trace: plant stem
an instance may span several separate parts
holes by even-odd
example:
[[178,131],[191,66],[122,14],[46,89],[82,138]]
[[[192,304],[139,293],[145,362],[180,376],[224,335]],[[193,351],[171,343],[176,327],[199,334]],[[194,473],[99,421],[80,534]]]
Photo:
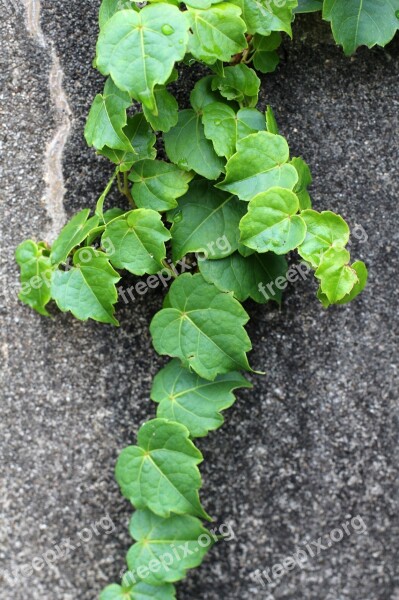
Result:
[[124,194],[127,198],[132,207],[132,208],[136,208],[136,206],[133,198],[131,194],[129,186],[128,173],[124,172],[123,188],[123,192]]

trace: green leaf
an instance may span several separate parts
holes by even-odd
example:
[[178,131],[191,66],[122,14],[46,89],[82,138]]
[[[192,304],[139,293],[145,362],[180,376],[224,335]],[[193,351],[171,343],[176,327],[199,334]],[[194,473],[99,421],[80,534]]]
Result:
[[228,2],[223,2],[213,7],[203,10],[189,8],[188,12],[188,16],[192,33],[189,38],[188,50],[193,56],[209,65],[214,64],[217,60],[229,62],[232,56],[240,52],[247,47],[247,43],[245,35],[246,29],[246,24],[240,17],[241,11],[238,7]]
[[273,300],[280,304],[282,299],[282,290],[273,284],[278,278],[285,278],[288,268],[287,261],[283,257],[270,252],[261,255],[256,253],[244,258],[240,253],[236,252],[230,256],[221,260],[212,261],[208,260],[200,262],[200,271],[207,282],[212,283],[222,291],[233,292],[236,299],[242,302],[250,298],[261,304]]
[[180,112],[177,125],[164,135],[165,149],[168,157],[173,163],[186,170],[193,170],[207,179],[214,180],[219,177],[224,167],[224,161],[215,152],[211,141],[206,138],[200,115],[193,110],[189,109]]
[[211,7],[213,4],[217,4],[221,2],[221,0],[190,0],[187,2],[185,2],[186,5],[193,8],[203,9],[207,9]]
[[122,586],[115,584],[106,587],[101,593],[98,600],[175,600],[176,594],[174,586],[170,584],[166,584],[161,586],[152,586],[142,582],[140,582],[132,586]]
[[164,304],[165,308],[156,314],[152,321],[150,328],[155,349],[160,354],[180,358],[185,367],[192,369],[202,377],[213,381],[217,375],[235,370],[250,370],[246,354],[251,348],[251,342],[244,328],[248,320],[248,315],[238,301],[231,295],[220,292],[216,287],[207,283],[200,274],[195,275],[183,274],[174,281]]
[[293,11],[297,6],[297,0],[285,0],[284,2],[253,0],[234,0],[234,3],[238,5],[242,11],[242,16],[246,23],[248,32],[252,34],[258,33],[264,35],[268,35],[274,31],[283,31],[292,36],[291,23],[293,19]]
[[[176,582],[186,577],[188,570],[199,566],[214,543],[208,532],[197,518],[189,515],[172,515],[168,518],[163,518],[147,510],[138,510],[132,517],[129,529],[132,538],[138,541],[129,550],[127,557],[127,562],[130,572],[137,575],[148,584],[156,586],[166,582]],[[209,544],[202,544],[203,539],[209,540]]]
[[217,90],[212,90],[212,85],[214,77],[213,75],[209,75],[199,80],[195,85],[190,95],[190,103],[194,110],[198,113],[202,112],[205,107],[209,104],[216,102],[220,102],[222,98],[220,94]]
[[144,106],[143,107],[144,114],[147,120],[155,131],[167,132],[178,123],[178,103],[174,96],[167,90],[165,86],[157,86],[154,90],[154,95],[157,107],[157,115],[154,114]]
[[307,189],[312,183],[313,180],[310,169],[306,162],[300,157],[295,157],[289,163],[294,166],[297,171],[298,175],[298,181],[293,190],[298,197],[300,204],[300,209],[302,210],[311,209],[312,205],[311,199]]
[[[368,273],[366,265],[362,261],[358,261],[352,264],[352,269],[356,272],[358,279],[358,283],[356,283],[351,292],[350,292],[335,304],[342,305],[351,302],[363,291],[367,284],[368,277]],[[329,301],[327,296],[321,290],[321,288],[319,288],[317,296],[325,308],[328,308],[331,304]]]
[[113,266],[119,269],[125,269],[136,275],[155,274],[162,268],[162,262],[166,257],[165,243],[170,237],[169,231],[164,227],[160,213],[150,209],[140,208],[129,212],[108,224],[102,237],[102,245],[107,248],[107,254]]
[[106,146],[113,149],[125,151],[135,154],[134,150],[129,139],[123,130],[127,123],[126,109],[130,107],[131,101],[129,94],[118,89],[113,82],[111,78],[108,78],[104,90],[104,94],[98,94],[95,98],[89,113],[85,128],[84,134],[88,145],[100,150]]
[[384,46],[391,41],[399,27],[399,0],[324,0],[323,11],[323,18],[331,22],[333,34],[337,43],[343,46],[345,54],[350,55],[361,45],[365,45],[370,48],[376,45]]
[[292,190],[298,180],[298,174],[294,166],[287,164],[289,157],[289,148],[285,139],[281,136],[266,132],[260,132],[249,136],[237,142],[237,153],[230,158],[226,166],[226,177],[224,181],[216,185],[216,187],[235,194],[242,200],[249,201],[258,194],[276,186]]
[[71,251],[78,246],[85,240],[92,230],[96,228],[99,222],[99,216],[94,216],[89,219],[90,209],[84,209],[78,213],[64,226],[52,247],[50,256],[52,264],[56,265],[65,262]]
[[162,419],[155,419],[147,422],[140,429],[138,433],[138,445],[125,448],[121,453],[116,466],[116,478],[123,494],[138,509],[148,508],[156,514],[164,518],[169,517],[171,513],[192,515],[202,518],[208,518],[199,501],[198,490],[201,486],[201,477],[197,466],[203,459],[200,452],[189,439],[189,431],[182,425]]
[[336,303],[352,292],[355,285],[360,283],[356,270],[348,264],[350,259],[350,255],[348,251],[342,248],[337,248],[333,247],[324,253],[321,259],[320,265],[315,272],[315,277],[320,280],[320,288],[322,293],[327,297],[328,301],[332,304]]
[[156,141],[156,137],[143,114],[139,113],[127,119],[127,125],[124,131],[135,150],[135,153],[111,149],[105,146],[99,153],[105,156],[118,166],[121,172],[129,171],[135,162],[144,159],[154,159],[157,153],[154,145]]
[[185,16],[177,7],[162,3],[145,6],[138,12],[127,10],[117,12],[108,21],[100,32],[97,47],[97,68],[105,75],[110,75],[115,83],[120,89],[129,93],[132,97],[141,102],[153,113],[157,110],[154,94],[155,85],[165,83],[171,75],[175,62],[183,59],[186,52],[188,40],[188,22]]
[[118,297],[115,285],[120,279],[119,275],[111,266],[106,255],[102,252],[90,247],[85,247],[75,252],[73,259],[73,267],[67,271],[56,270],[52,282],[51,293],[60,310],[64,312],[69,311],[77,318],[81,320],[86,320],[90,318],[97,321],[119,325],[114,316],[114,306]]
[[151,392],[151,399],[159,404],[157,412],[158,417],[178,422],[186,426],[190,433],[191,437],[204,437],[211,431],[220,428],[224,421],[220,411],[230,408],[235,401],[233,390],[243,387],[250,388],[253,386],[241,375],[237,372],[220,375],[212,382],[202,378],[181,366],[180,360],[174,359],[155,376]]
[[319,212],[312,210],[306,210],[300,213],[306,224],[307,230],[306,236],[304,241],[298,249],[300,256],[315,268],[319,266],[324,253],[331,248],[341,248],[345,247],[349,240],[350,232],[348,225],[340,216],[328,211]]
[[257,110],[253,108],[246,108],[240,109],[237,114],[230,106],[220,102],[206,105],[203,110],[203,120],[205,135],[208,139],[212,140],[216,153],[220,156],[230,158],[236,151],[237,142],[241,139],[251,134],[265,129],[265,120],[263,115]]
[[260,80],[254,70],[241,63],[235,66],[227,67],[224,71],[224,77],[220,76],[214,76],[212,86],[213,91],[219,90],[221,95],[229,100],[234,100],[245,106],[253,107],[257,105],[260,86]]
[[271,251],[277,254],[284,254],[296,248],[304,241],[306,233],[306,226],[302,217],[296,214],[299,209],[299,199],[292,191],[281,188],[273,188],[258,195],[249,203],[248,212],[240,222],[241,242],[247,246],[259,252],[266,252]]
[[265,115],[266,117],[266,128],[269,133],[277,135],[279,134],[279,130],[277,122],[272,107],[268,105],[266,111]]
[[193,179],[194,173],[184,171],[172,164],[156,160],[145,160],[135,164],[133,170],[129,176],[129,180],[133,182],[132,194],[137,206],[143,208],[150,208],[160,212],[169,210],[174,208],[178,205],[176,199],[184,195],[188,190],[188,184]]
[[294,9],[294,13],[296,14],[305,13],[310,13],[314,12],[321,11],[323,7],[323,0],[298,0],[298,7]]
[[274,72],[279,62],[279,56],[276,50],[281,44],[282,39],[280,33],[276,32],[272,32],[269,36],[264,36],[256,34],[253,39],[253,46],[255,50],[252,56],[253,63],[255,68],[263,73],[269,73]]
[[44,316],[50,316],[45,307],[51,298],[50,286],[53,272],[53,268],[44,243],[38,244],[30,240],[26,240],[20,244],[16,250],[16,260],[20,267],[21,290],[18,296],[20,300]]
[[127,0],[102,0],[99,12],[99,21],[100,29],[102,29],[107,22],[114,14],[120,10],[131,9],[137,11],[138,9],[134,1]]
[[203,253],[213,259],[223,258],[237,249],[239,232],[238,225],[247,208],[234,195],[228,194],[214,188],[212,184],[204,180],[195,180],[190,186],[188,193],[178,201],[178,207],[172,215],[173,225],[171,230],[172,242],[173,260],[177,261],[189,252]]

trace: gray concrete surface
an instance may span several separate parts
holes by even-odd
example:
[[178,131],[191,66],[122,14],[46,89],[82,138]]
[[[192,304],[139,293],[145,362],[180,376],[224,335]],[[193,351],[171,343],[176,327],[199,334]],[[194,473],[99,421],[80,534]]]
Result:
[[[281,68],[263,82],[262,104],[271,103],[295,153],[301,153],[311,164],[314,175],[313,198],[317,209],[334,209],[367,232],[367,242],[353,241],[353,254],[369,263],[370,287],[354,305],[323,311],[314,297],[315,283],[307,280],[288,289],[282,308],[249,306],[254,350],[251,357],[254,368],[267,371],[266,377],[254,377],[255,390],[242,392],[223,429],[199,443],[205,455],[203,499],[208,512],[233,526],[237,539],[217,546],[204,565],[177,589],[180,600],[399,600],[398,444],[398,191],[398,112],[399,39],[384,50],[360,50],[354,58],[347,60],[333,44],[327,27],[317,25],[317,19],[303,18],[295,24],[295,42],[286,44]],[[14,294],[17,274],[12,251],[23,238],[49,235],[63,217],[62,188],[59,178],[63,133],[72,127],[63,155],[66,214],[94,204],[111,168],[84,145],[83,126],[92,97],[101,88],[101,77],[91,69],[96,33],[97,1],[42,2],[40,33],[35,0],[26,0],[26,6],[13,2],[2,5],[1,97],[2,321],[1,480],[0,597],[9,600],[93,600],[103,585],[118,579],[129,543],[126,527],[132,509],[120,496],[112,471],[119,450],[133,440],[140,423],[155,413],[148,396],[152,378],[161,364],[151,347],[147,324],[162,301],[157,291],[119,310],[120,329],[92,323],[83,324],[64,314],[45,320],[17,302]],[[264,588],[253,581],[253,571],[270,567],[344,523],[348,515],[361,515],[368,533],[344,535],[344,539]],[[45,554],[51,562],[51,550],[68,540],[69,554],[29,574],[32,558]],[[64,73],[63,87],[69,107],[62,103],[62,87],[50,95],[49,76],[57,55]],[[108,513],[116,527],[111,530],[97,526],[98,535],[90,528]],[[186,78],[178,94],[184,103],[190,83]],[[57,148],[50,145],[58,134]]]

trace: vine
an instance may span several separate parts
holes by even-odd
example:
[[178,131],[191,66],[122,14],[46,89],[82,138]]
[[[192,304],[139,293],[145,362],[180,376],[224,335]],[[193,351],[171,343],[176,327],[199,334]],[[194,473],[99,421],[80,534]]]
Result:
[[[363,262],[350,263],[348,226],[340,215],[313,210],[308,188],[313,180],[308,166],[301,157],[291,157],[287,141],[281,136],[271,107],[264,114],[257,107],[261,79],[249,65],[266,74],[277,67],[282,32],[290,35],[294,13],[323,9],[323,16],[330,21],[337,39],[349,53],[360,44],[386,43],[397,29],[397,0],[381,1],[384,10],[374,17],[384,22],[377,37],[363,26],[367,2],[340,0],[295,0],[215,2],[211,0],[189,0],[182,8],[174,0],[150,3],[140,9],[134,2],[103,0],[100,11],[100,27],[95,66],[107,78],[103,93],[95,96],[85,128],[86,141],[116,166],[92,216],[89,209],[82,210],[68,222],[51,248],[46,242],[24,241],[15,252],[21,271],[21,300],[43,315],[48,315],[47,304],[53,299],[62,312],[70,311],[76,318],[118,325],[115,312],[121,270],[140,276],[166,273],[173,282],[162,307],[149,326],[156,352],[173,358],[155,377],[150,397],[157,405],[156,417],[140,427],[136,444],[121,451],[115,474],[123,494],[136,508],[129,530],[135,542],[127,556],[128,571],[120,584],[109,585],[101,594],[101,600],[175,599],[175,583],[184,578],[188,569],[198,566],[216,539],[200,544],[207,531],[202,522],[210,520],[199,499],[201,454],[193,442],[223,425],[222,412],[234,404],[234,390],[251,386],[239,371],[252,371],[247,357],[252,345],[244,327],[250,318],[241,303],[250,298],[260,303],[282,301],[282,283],[288,279],[287,254],[295,251],[319,282],[318,298],[325,307],[352,301],[366,286],[367,270]],[[190,108],[181,109],[167,87],[179,77],[175,65],[183,60],[187,65],[202,61],[210,72],[196,83],[190,97]],[[108,194],[115,184],[131,205],[128,211],[115,207],[103,210]],[[350,7],[358,26],[353,33],[352,18],[344,31],[341,25]],[[188,260],[190,274],[174,266]],[[176,552],[176,544],[185,546],[184,557]],[[133,102],[141,103],[141,111],[131,112]]]

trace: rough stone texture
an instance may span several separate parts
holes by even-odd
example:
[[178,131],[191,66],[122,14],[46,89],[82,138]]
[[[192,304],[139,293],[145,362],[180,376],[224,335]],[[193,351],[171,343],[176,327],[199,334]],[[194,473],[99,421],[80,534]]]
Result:
[[[296,23],[294,44],[287,42],[281,67],[263,83],[262,104],[271,103],[294,151],[309,160],[314,174],[313,198],[317,209],[334,209],[365,230],[368,241],[353,240],[353,255],[368,262],[371,273],[369,288],[354,305],[324,311],[314,297],[316,285],[310,280],[289,287],[282,308],[251,306],[252,366],[268,374],[253,378],[255,390],[241,393],[223,429],[199,443],[205,454],[203,498],[208,512],[233,525],[237,539],[217,546],[203,566],[178,588],[181,600],[276,600],[399,600],[397,553],[399,541],[398,504],[397,310],[398,216],[398,114],[399,39],[384,50],[361,50],[349,60],[333,44],[328,29],[313,18],[302,18]],[[42,26],[46,47],[26,32],[23,7],[15,2],[3,6],[1,64],[2,221],[3,361],[1,444],[1,597],[17,600],[93,600],[101,586],[118,578],[129,543],[126,527],[132,509],[120,496],[112,471],[119,449],[133,440],[140,423],[155,412],[148,399],[151,380],[162,362],[152,350],[147,324],[162,300],[156,290],[119,310],[121,329],[91,323],[83,324],[64,314],[47,321],[15,301],[16,272],[12,257],[15,246],[27,236],[40,237],[50,229],[52,213],[46,213],[43,165],[45,150],[62,118],[51,102],[48,83],[52,44],[65,73],[64,86],[73,116],[72,129],[64,154],[65,208],[68,215],[80,208],[93,205],[111,170],[86,147],[83,138],[84,121],[92,98],[101,86],[101,77],[90,68],[95,43],[98,1],[43,2]],[[347,515],[362,515],[368,533],[345,535],[343,540],[264,588],[252,580],[253,570],[270,567],[345,522]],[[30,576],[20,571],[13,585],[9,573],[69,538],[75,550]],[[86,544],[87,528],[108,513],[116,527],[112,533],[100,529]],[[186,78],[179,93],[182,101],[186,100],[190,81]]]

